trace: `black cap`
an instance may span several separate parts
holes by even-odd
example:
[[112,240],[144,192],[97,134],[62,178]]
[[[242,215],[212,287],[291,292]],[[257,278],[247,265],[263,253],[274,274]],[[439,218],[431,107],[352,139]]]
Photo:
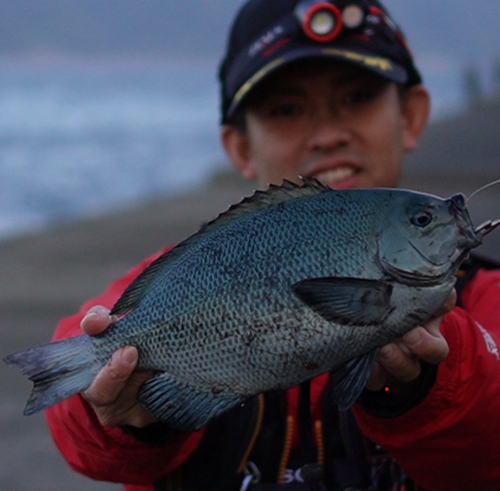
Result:
[[[226,54],[220,66],[219,75],[222,103],[222,123],[228,122],[240,104],[254,87],[273,71],[289,63],[300,59],[321,57],[346,61],[360,66],[397,83],[410,86],[421,83],[422,79],[414,64],[412,55],[400,30],[390,17],[386,9],[376,0],[249,0],[238,12],[229,35]],[[336,25],[331,39],[318,40],[301,19],[310,19],[310,13],[326,8],[333,12]]]

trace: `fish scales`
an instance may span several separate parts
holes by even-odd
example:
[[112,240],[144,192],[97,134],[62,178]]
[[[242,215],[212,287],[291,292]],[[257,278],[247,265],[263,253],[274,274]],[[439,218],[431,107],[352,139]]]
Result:
[[[240,300],[235,298],[233,304],[250,304],[254,302],[263,303],[282,311],[284,307],[282,297],[285,290],[291,295],[290,285],[300,278],[301,271],[296,272],[287,266],[296,262],[319,265],[317,273],[328,271],[325,266],[332,263],[329,257],[319,257],[326,251],[330,251],[328,247],[316,247],[316,254],[312,247],[318,240],[311,241],[307,229],[314,217],[323,216],[324,220],[317,223],[327,237],[331,228],[331,204],[318,202],[318,206],[312,205],[309,214],[299,216],[301,220],[288,221],[287,215],[297,215],[293,207],[284,208],[272,218],[279,223],[283,222],[286,226],[270,227],[263,233],[253,234],[251,230],[260,230],[261,216],[251,216],[234,231],[236,237],[244,234],[251,239],[237,242],[236,247],[226,241],[230,251],[223,250],[219,247],[211,247],[212,240],[203,244],[201,250],[196,249],[191,252],[196,262],[196,255],[202,254],[205,259],[203,267],[196,269],[200,276],[195,273],[190,281],[197,284],[209,285],[206,290],[212,290],[222,283],[230,286],[232,296],[239,286],[245,297]],[[191,371],[193,345],[183,346],[184,340],[192,337],[195,333],[190,331],[188,325],[197,330],[196,315],[189,311],[181,322],[185,329],[185,334],[180,341],[173,336],[166,344],[163,340],[154,340],[156,334],[152,333],[150,345],[158,346],[165,345],[172,346],[180,356],[176,356],[166,368],[167,372],[179,364]],[[268,251],[274,247],[281,247],[282,261],[276,260],[264,269],[257,263],[246,264],[250,256],[248,243],[260,250]],[[172,292],[175,301],[172,306],[168,305],[163,310],[169,310],[176,318],[175,306],[181,308],[186,303],[183,298],[189,298],[191,288],[183,282],[177,282],[174,277],[171,282],[180,286],[178,294]],[[154,325],[157,321],[148,315],[153,311],[146,302],[143,310],[147,316],[135,324]],[[205,325],[221,326],[221,319],[228,318],[229,313],[226,309],[225,315],[212,315],[213,324],[203,314]],[[207,305],[207,296],[205,289],[202,294],[206,301],[198,306],[198,310],[212,313],[217,311],[217,306]],[[248,284],[261,285],[261,289],[255,288],[258,298],[248,298]],[[215,361],[212,357],[205,357],[206,362],[201,368],[205,375]],[[212,339],[215,333],[210,328],[205,330],[207,339],[202,340],[207,347],[206,352],[210,353],[208,339]],[[213,296],[219,298],[228,298],[230,292],[213,291]],[[286,280],[280,291],[270,283],[276,284],[280,277]],[[361,235],[358,230],[354,229],[348,234],[355,239]],[[349,256],[340,259],[339,264],[349,264]],[[233,318],[228,326],[242,324],[242,319],[235,322]],[[188,257],[186,272],[193,271]],[[276,319],[270,319],[267,325],[273,327],[276,323]],[[233,275],[238,275],[243,281],[232,280]],[[284,339],[276,340],[276,345],[283,344]],[[222,378],[223,374],[215,373],[214,378]],[[159,331],[174,334],[173,329]],[[329,274],[337,273],[330,265]],[[219,237],[214,237],[215,245],[220,242]],[[274,298],[268,294],[269,290],[275,292]],[[215,349],[213,357],[218,357],[219,353]],[[369,226],[364,229],[370,234]],[[344,205],[338,211],[342,214]],[[227,279],[229,269],[232,274]],[[363,266],[359,260],[358,268]],[[223,329],[224,333],[228,333],[228,329]],[[236,373],[241,373],[239,366]],[[179,274],[185,275],[182,269]]]
[[87,368],[74,368],[73,388],[37,380],[52,348],[29,349],[29,364],[23,351],[5,359],[38,381],[26,408],[28,415],[85,388],[118,347],[135,345],[139,353],[138,369],[152,369],[159,373],[140,386],[139,401],[146,409],[175,428],[190,430],[198,428],[220,413],[254,395],[267,390],[287,388],[327,371],[333,371],[338,381],[337,396],[342,409],[354,402],[369,375],[377,348],[407,332],[438,309],[451,291],[460,262],[499,223],[495,222],[477,232],[473,229],[462,196],[456,195],[446,200],[421,193],[392,189],[333,191],[313,181],[300,186],[285,182],[236,205],[148,267],[125,292],[112,311],[120,319],[98,337],[81,336],[54,347],[58,359],[79,344],[85,348]]

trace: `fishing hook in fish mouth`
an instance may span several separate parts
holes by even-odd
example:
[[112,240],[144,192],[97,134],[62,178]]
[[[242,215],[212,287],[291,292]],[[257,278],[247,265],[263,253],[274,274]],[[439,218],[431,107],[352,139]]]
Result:
[[[495,220],[488,220],[482,223],[478,226],[474,228],[474,233],[482,238],[491,232],[500,225],[500,218]],[[473,197],[484,190],[495,185],[500,184],[500,179],[497,179],[479,188],[473,192],[465,199],[466,205],[470,200]]]
[[493,231],[496,227],[500,225],[500,219],[496,219],[498,220],[488,220],[482,223],[474,229],[474,233],[481,236],[481,238]]

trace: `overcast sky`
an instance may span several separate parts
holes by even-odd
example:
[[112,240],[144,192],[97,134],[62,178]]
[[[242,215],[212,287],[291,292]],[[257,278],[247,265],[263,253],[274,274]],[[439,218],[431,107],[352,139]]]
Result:
[[[107,49],[106,43],[115,42],[124,49],[133,48],[215,54],[224,44],[227,27],[240,2],[233,0],[183,0],[178,2],[164,0],[0,0],[0,49],[45,47],[78,49],[86,47]],[[385,4],[406,33],[414,50],[424,54],[439,52],[462,58],[473,58],[499,54],[500,1],[494,0],[386,0]]]
[[[155,56],[219,61],[223,49],[229,24],[241,2],[233,0],[184,0],[180,1],[166,0],[0,0],[0,55],[16,56],[20,53],[42,54],[53,53],[71,57],[74,53],[95,56]],[[403,29],[419,65],[424,73],[437,73],[475,64],[487,78],[500,58],[500,0],[386,0],[385,4],[395,20]]]

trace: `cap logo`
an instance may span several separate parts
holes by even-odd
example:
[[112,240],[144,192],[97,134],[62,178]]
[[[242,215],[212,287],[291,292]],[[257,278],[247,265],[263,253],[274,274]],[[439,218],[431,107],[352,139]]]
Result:
[[383,71],[393,71],[393,66],[391,62],[386,58],[364,55],[350,51],[332,48],[326,48],[321,51],[325,54],[344,57],[344,58],[358,62],[360,62],[367,66],[379,69]]
[[285,33],[285,29],[281,25],[277,25],[258,38],[250,47],[248,52],[250,57],[253,57],[266,48],[275,42],[279,37]]

